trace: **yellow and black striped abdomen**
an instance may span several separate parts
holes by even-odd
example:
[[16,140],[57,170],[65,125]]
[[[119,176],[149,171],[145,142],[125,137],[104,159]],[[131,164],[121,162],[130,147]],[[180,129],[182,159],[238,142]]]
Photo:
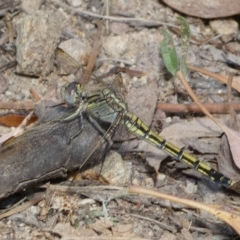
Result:
[[219,183],[225,187],[229,187],[233,184],[232,180],[228,178],[223,175],[191,155],[167,141],[156,133],[150,130],[150,128],[145,125],[142,120],[141,120],[136,116],[127,112],[124,115],[124,122],[129,132],[138,137],[146,141],[152,145],[162,150],[177,160],[182,161],[190,167],[195,169],[202,174],[208,177],[213,181]]

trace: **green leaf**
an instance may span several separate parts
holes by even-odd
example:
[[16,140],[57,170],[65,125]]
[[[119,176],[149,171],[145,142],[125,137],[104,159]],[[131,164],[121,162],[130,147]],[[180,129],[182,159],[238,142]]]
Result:
[[178,16],[177,18],[181,23],[181,34],[182,32],[181,41],[181,52],[180,65],[180,69],[182,72],[185,77],[187,73],[187,65],[186,61],[188,49],[189,47],[190,29],[188,24],[185,18]]
[[165,65],[169,72],[174,76],[175,76],[178,70],[178,59],[176,50],[173,44],[173,41],[171,36],[165,28],[163,28],[162,33],[162,34],[164,37],[163,41],[160,44],[160,48],[161,54],[163,58]]

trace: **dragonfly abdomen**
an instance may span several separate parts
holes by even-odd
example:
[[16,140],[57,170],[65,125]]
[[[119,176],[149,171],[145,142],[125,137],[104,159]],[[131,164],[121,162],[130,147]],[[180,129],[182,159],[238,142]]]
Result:
[[129,132],[138,137],[146,141],[152,145],[162,150],[175,159],[183,162],[190,167],[195,169],[199,172],[205,176],[209,177],[213,181],[219,183],[226,187],[230,187],[233,183],[231,180],[215,170],[206,164],[200,161],[196,158],[184,151],[184,149],[176,147],[165,139],[155,133],[148,127],[136,116],[127,112],[126,112],[124,116],[124,122]]

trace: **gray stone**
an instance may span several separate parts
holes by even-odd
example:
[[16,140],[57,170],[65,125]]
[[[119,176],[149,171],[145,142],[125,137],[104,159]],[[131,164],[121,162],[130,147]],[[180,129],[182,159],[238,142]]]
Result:
[[22,0],[22,8],[26,13],[31,14],[38,10],[39,10],[39,9],[43,2],[43,0],[33,0],[35,1],[29,0]]
[[17,68],[17,72],[21,74],[37,76],[46,76],[52,71],[54,62],[54,53],[57,46],[60,40],[61,32],[61,22],[60,15],[56,13],[51,11],[46,12],[38,11],[33,15],[24,16],[17,25],[17,40],[16,38],[17,60],[18,64]]

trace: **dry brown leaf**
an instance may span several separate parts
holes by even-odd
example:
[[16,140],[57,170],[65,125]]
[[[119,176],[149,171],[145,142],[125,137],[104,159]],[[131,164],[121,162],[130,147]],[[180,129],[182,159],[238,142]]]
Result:
[[[184,147],[184,145],[182,141],[182,139],[194,138],[215,137],[219,137],[222,133],[222,131],[220,127],[215,124],[212,120],[206,117],[202,117],[204,118],[197,118],[191,121],[172,124],[171,126],[164,128],[160,135],[179,147]],[[225,121],[224,117],[218,121]]]
[[240,178],[240,172],[239,168],[235,165],[232,157],[231,150],[229,146],[227,137],[225,134],[221,139],[221,149],[220,149],[217,161],[218,163],[218,168],[221,173],[224,173],[225,176],[229,178],[235,180],[233,181],[238,181]]
[[229,128],[225,125],[221,124],[222,126],[222,128],[227,136],[229,143],[229,144],[234,161],[238,168],[240,169],[240,137],[240,133],[237,132]]
[[[19,115],[15,114],[13,114],[9,115],[0,117],[0,124],[2,124],[9,127],[16,127],[20,125],[23,120],[24,120],[26,116]],[[35,115],[33,115],[27,124],[28,125],[35,122],[36,120],[37,122],[37,116]]]
[[[229,147],[229,139],[225,134],[222,138],[222,142],[221,146],[222,146],[219,152],[218,163],[219,169],[222,170],[224,169],[226,176],[227,176],[235,181],[236,181],[240,180],[239,171],[239,166],[235,166],[237,165],[232,162],[234,162],[233,157],[234,157],[232,153],[231,154],[232,149],[230,148]],[[240,127],[240,121],[233,107],[232,108],[231,98],[232,100],[231,88],[233,79],[233,75],[231,73],[228,80],[227,92],[228,106],[230,118],[226,125],[231,129],[237,132],[238,134]]]
[[163,0],[166,4],[178,11],[184,13],[188,15],[194,16],[202,18],[214,18],[225,17],[235,15],[240,13],[240,6],[238,1],[234,0],[210,0],[212,1],[206,0],[197,1],[193,0],[183,0],[179,1],[171,0]]

